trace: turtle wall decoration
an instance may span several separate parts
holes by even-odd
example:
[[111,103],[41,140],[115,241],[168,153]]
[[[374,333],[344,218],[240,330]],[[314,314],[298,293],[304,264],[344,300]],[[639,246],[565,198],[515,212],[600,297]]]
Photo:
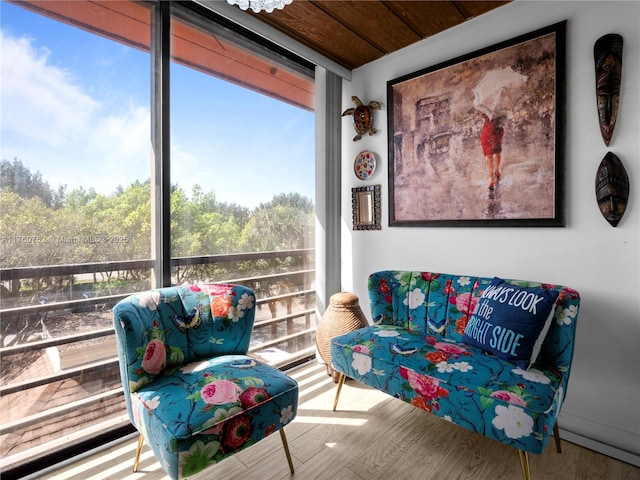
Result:
[[379,102],[375,101],[371,101],[366,105],[356,96],[352,96],[351,99],[356,105],[356,107],[349,108],[342,113],[342,116],[352,116],[354,128],[356,132],[356,135],[353,139],[354,142],[360,140],[364,134],[374,135],[377,131],[373,126],[374,121],[373,110],[380,110],[381,106]]

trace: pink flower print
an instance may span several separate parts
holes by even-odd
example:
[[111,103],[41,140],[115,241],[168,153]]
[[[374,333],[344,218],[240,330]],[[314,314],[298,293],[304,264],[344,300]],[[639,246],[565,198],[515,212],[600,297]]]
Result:
[[448,391],[439,387],[439,380],[429,376],[419,374],[411,370],[401,367],[400,370],[400,374],[409,381],[409,383],[416,393],[428,400],[434,400],[441,396],[448,396]]
[[422,273],[421,274],[421,278],[426,281],[429,282],[433,280],[438,278],[441,275],[438,273],[424,272]]
[[164,369],[166,362],[166,352],[165,347],[162,341],[155,338],[148,343],[143,356],[142,365],[143,370],[151,374],[159,374]]
[[365,354],[369,354],[370,352],[370,351],[366,346],[362,345],[356,345],[352,347],[352,351]]
[[190,285],[189,288],[190,291],[196,292],[200,292],[201,290],[201,288],[197,285]]
[[201,398],[205,403],[213,405],[220,405],[232,403],[238,401],[241,390],[239,386],[232,382],[227,380],[219,380],[206,384],[201,390]]
[[132,409],[133,419],[134,426],[138,429],[140,429],[142,425],[141,420],[141,410],[144,410],[144,405],[140,398],[138,393],[134,392],[131,396],[131,405]]
[[462,355],[469,355],[469,353],[463,348],[451,343],[439,342],[435,342],[434,347],[438,350],[444,352],[455,357]]
[[247,416],[233,417],[225,423],[223,437],[223,445],[225,452],[231,452],[240,449],[252,433],[251,419]]
[[252,386],[242,392],[239,397],[240,403],[244,409],[256,406],[264,402],[270,398],[270,396],[264,388],[260,388]]
[[512,404],[520,406],[525,407],[527,406],[526,402],[519,396],[511,392],[504,390],[499,390],[492,393],[491,397],[499,399]]
[[455,297],[455,303],[458,310],[464,314],[473,313],[478,302],[478,297],[473,296],[472,293],[464,293]]
[[210,296],[218,296],[227,294],[231,289],[232,291],[232,286],[231,286],[227,284],[211,284],[206,286],[206,290]]

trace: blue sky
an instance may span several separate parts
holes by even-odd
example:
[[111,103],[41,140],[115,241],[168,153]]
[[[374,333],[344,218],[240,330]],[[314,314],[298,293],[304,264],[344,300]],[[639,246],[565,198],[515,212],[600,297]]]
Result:
[[[1,33],[1,159],[19,159],[34,172],[39,171],[52,188],[67,184],[67,192],[79,187],[108,194],[137,180],[143,181],[150,177],[150,70],[148,54],[32,13],[14,5],[0,1]],[[171,76],[171,136],[172,182],[190,194],[193,184],[199,184],[204,191],[213,191],[219,201],[243,205],[251,208],[268,201],[276,194],[296,192],[314,199],[314,114],[172,63]]]

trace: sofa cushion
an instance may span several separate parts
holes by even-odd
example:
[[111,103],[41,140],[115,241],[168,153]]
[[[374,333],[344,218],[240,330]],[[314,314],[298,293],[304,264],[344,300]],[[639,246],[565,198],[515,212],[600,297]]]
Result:
[[335,368],[347,376],[383,391],[417,407],[482,434],[533,453],[541,453],[552,429],[563,395],[562,374],[538,364],[526,371],[497,357],[487,355],[477,347],[411,331],[399,327],[386,325],[374,325],[332,338],[332,361]]
[[480,298],[464,330],[463,342],[477,347],[497,357],[508,361],[524,369],[528,369],[537,357],[555,312],[555,304],[559,294],[557,290],[540,287],[526,287],[511,283],[499,278],[495,277]]

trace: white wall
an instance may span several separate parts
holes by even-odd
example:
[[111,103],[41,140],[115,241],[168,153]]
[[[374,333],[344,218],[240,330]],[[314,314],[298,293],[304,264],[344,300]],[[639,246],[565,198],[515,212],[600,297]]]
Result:
[[[635,464],[640,464],[640,208],[637,192],[640,188],[640,1],[613,2],[575,1],[561,2],[517,1],[353,71],[352,82],[343,82],[343,110],[351,106],[350,95],[356,95],[365,102],[379,100],[384,109],[375,116],[379,134],[353,143],[352,122],[342,119],[342,289],[358,293],[364,311],[369,314],[366,287],[367,274],[380,269],[413,269],[488,276],[494,275],[563,284],[579,290],[582,300],[578,324],[576,349],[568,394],[559,423],[564,438]],[[566,228],[390,228],[388,224],[386,81],[566,19],[567,25]],[[624,36],[623,74],[620,109],[616,128],[609,149],[604,145],[599,132],[595,102],[593,44],[601,35],[614,32]],[[594,186],[597,167],[608,150],[622,158],[631,182],[631,195],[625,216],[615,229],[602,218],[595,199]],[[351,187],[371,184],[382,184],[382,231],[351,231]],[[378,166],[373,178],[363,183],[353,174],[353,160],[361,150],[369,150],[378,155]]]

